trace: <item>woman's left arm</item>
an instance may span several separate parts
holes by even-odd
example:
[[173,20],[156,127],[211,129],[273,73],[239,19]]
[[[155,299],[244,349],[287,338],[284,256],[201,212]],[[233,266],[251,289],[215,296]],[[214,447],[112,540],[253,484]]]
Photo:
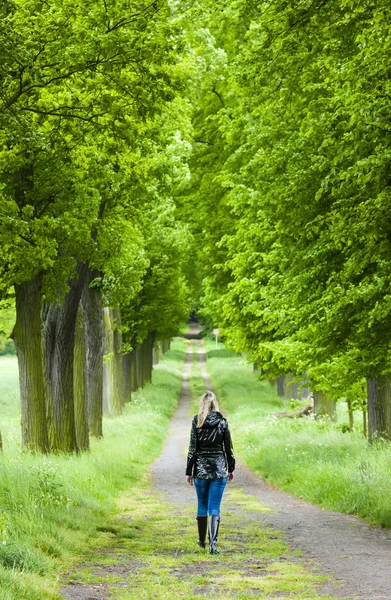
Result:
[[191,477],[193,473],[193,469],[196,458],[197,440],[196,423],[194,419],[192,424],[188,454],[187,459],[186,477]]

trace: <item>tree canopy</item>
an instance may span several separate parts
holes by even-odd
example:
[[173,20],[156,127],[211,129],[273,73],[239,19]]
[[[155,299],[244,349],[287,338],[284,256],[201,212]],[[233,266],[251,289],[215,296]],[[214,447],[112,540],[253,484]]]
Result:
[[[391,437],[391,415],[388,377],[390,370],[390,151],[389,4],[383,0],[263,2],[225,0],[217,5],[206,0],[183,6],[174,1],[145,4],[9,0],[1,6],[0,127],[0,293],[5,300],[16,295],[17,319],[15,338],[21,353],[26,341],[22,317],[35,293],[36,344],[45,347],[43,378],[54,369],[48,366],[56,352],[57,340],[67,339],[71,349],[79,301],[87,305],[85,286],[98,291],[105,305],[122,311],[116,323],[125,348],[131,353],[148,341],[170,338],[193,308],[210,324],[219,327],[229,344],[261,367],[269,377],[293,372],[297,378],[309,380],[313,390],[360,407],[369,402],[370,434]],[[65,380],[73,375],[63,364]],[[70,339],[64,333],[71,322]]]

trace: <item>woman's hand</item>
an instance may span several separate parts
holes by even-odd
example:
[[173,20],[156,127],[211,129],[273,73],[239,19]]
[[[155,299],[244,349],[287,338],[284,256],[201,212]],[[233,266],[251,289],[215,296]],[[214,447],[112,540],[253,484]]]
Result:
[[192,486],[193,484],[193,477],[191,476],[186,476],[186,481],[188,485]]
[[233,481],[234,477],[234,473],[232,472],[230,473],[228,473],[228,483],[232,481]]

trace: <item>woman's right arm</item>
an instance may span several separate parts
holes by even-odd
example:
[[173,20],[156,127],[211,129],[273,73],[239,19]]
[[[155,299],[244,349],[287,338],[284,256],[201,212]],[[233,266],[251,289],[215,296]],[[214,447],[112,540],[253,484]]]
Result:
[[192,476],[194,464],[196,459],[197,438],[196,427],[196,423],[194,418],[193,420],[191,430],[189,448],[188,452],[187,461],[186,476]]
[[[224,431],[224,446],[227,458],[228,467],[228,471],[231,475],[235,469],[235,458],[233,452],[233,448],[232,441],[229,428],[228,423]],[[230,479],[231,480],[233,479],[233,475]]]

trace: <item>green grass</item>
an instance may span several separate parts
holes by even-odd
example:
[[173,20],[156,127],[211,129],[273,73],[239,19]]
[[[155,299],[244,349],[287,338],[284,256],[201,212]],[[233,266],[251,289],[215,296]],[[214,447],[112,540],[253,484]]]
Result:
[[326,578],[314,572],[313,566],[308,559],[301,559],[296,552],[291,552],[277,532],[261,525],[262,514],[267,510],[261,504],[234,487],[230,487],[224,495],[222,523],[219,534],[219,556],[212,556],[197,546],[194,507],[173,507],[145,484],[122,495],[120,503],[122,514],[116,521],[117,529],[103,551],[90,554],[79,568],[70,575],[68,582],[73,590],[82,590],[86,597],[92,596],[93,586],[99,583],[109,593],[112,600],[150,599],[169,600],[176,598],[195,600],[201,596],[218,600],[233,598],[247,600],[254,597],[266,598],[319,600],[316,589]]
[[0,578],[1,600],[53,600],[58,598],[58,577],[84,553],[92,547],[102,547],[113,533],[112,519],[118,512],[116,500],[122,491],[132,488],[144,478],[151,463],[159,454],[167,432],[168,423],[176,407],[180,388],[185,345],[181,339],[172,344],[172,348],[154,370],[153,383],[136,393],[121,417],[104,419],[104,440],[92,440],[91,452],[77,456],[56,455],[52,456],[31,455],[20,452],[20,423],[16,358],[0,358],[0,375],[1,429],[3,436],[4,452],[0,462]]
[[[287,406],[287,401],[277,397],[275,389],[267,382],[258,380],[251,367],[239,356],[223,348],[216,350],[208,343],[207,366],[215,389],[229,420],[235,449],[242,459],[256,472],[286,491],[320,506],[333,510],[357,515],[374,524],[391,527],[391,444],[381,442],[371,447],[363,437],[361,428],[352,433],[341,432],[341,423],[316,422],[311,418],[293,420],[269,417],[271,413],[284,410]],[[342,415],[347,420],[346,410],[343,406]]]

